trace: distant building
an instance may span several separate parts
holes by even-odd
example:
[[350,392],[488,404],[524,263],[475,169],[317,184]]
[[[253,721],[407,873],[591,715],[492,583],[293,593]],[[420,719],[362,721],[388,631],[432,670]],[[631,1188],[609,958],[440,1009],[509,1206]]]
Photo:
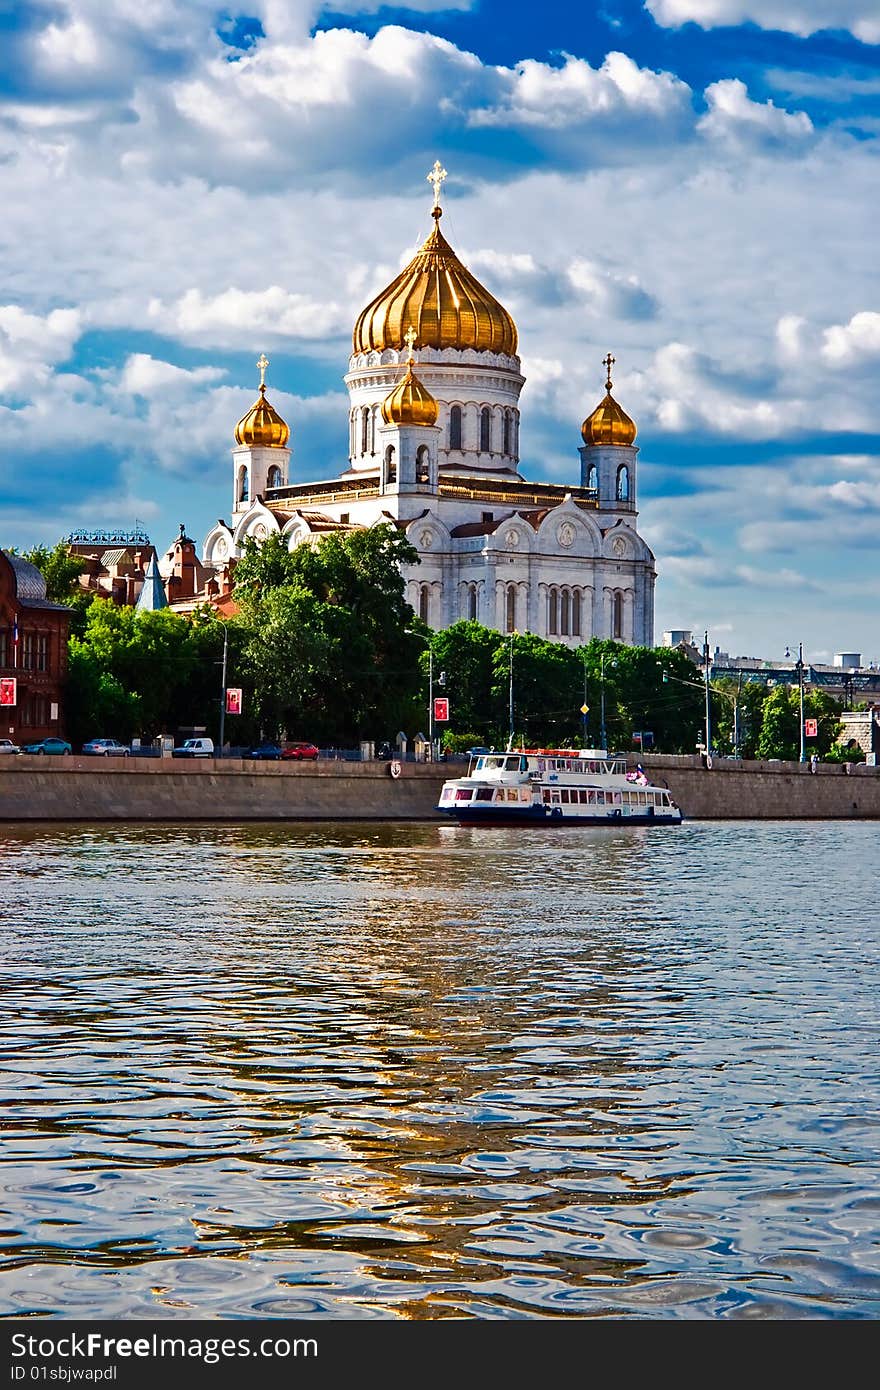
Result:
[[66,606],[49,601],[46,596],[46,583],[40,571],[28,561],[0,550],[0,678],[14,678],[16,685],[16,705],[0,707],[0,735],[19,743],[35,741],[51,735],[63,736],[63,691],[67,670],[67,642],[71,610]]
[[[215,578],[214,570],[204,566],[199,559],[194,541],[186,535],[185,525],[180,523],[179,534],[161,557],[143,530],[75,532],[66,538],[70,551],[82,561],[84,568],[79,581],[82,588],[97,597],[109,599],[121,606],[136,606],[153,610],[166,606],[195,607],[190,601],[198,594],[204,603],[206,583]],[[165,599],[160,599],[155,584],[161,585]],[[142,598],[146,586],[147,596]]]

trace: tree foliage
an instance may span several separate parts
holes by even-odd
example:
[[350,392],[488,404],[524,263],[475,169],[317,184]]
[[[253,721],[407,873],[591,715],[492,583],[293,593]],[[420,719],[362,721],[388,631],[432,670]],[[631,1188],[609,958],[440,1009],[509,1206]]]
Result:
[[261,544],[248,541],[235,572],[235,596],[241,606],[242,672],[250,687],[261,729],[265,734],[309,738],[323,743],[350,744],[361,738],[389,738],[414,717],[414,702],[419,686],[419,655],[424,645],[413,628],[413,611],[405,601],[401,565],[418,563],[418,554],[402,534],[389,524],[368,529],[327,535],[313,545],[300,545],[290,552],[280,537],[271,537]]

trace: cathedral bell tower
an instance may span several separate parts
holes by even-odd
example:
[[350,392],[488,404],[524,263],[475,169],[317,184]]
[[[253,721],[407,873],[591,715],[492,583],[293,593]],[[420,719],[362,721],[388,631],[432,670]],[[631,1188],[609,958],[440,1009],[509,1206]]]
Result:
[[378,449],[380,457],[380,491],[384,494],[436,493],[438,485],[438,444],[440,432],[437,423],[439,409],[437,400],[414,373],[414,347],[416,335],[411,325],[404,336],[408,351],[406,373],[382,403],[381,411],[383,423],[378,430]]
[[638,428],[611,395],[612,383],[610,372],[616,360],[609,352],[603,362],[606,369],[606,395],[583,423],[581,432],[585,444],[579,449],[581,460],[581,486],[596,492],[600,514],[616,513],[618,518],[629,516],[634,518],[637,512],[636,485],[638,449],[633,445]]
[[236,446],[233,451],[233,521],[244,514],[256,499],[272,489],[288,486],[290,451],[287,446],[290,435],[289,427],[266,398],[265,371],[270,362],[263,353],[256,364],[260,371],[260,394],[252,407],[238,423],[234,432]]

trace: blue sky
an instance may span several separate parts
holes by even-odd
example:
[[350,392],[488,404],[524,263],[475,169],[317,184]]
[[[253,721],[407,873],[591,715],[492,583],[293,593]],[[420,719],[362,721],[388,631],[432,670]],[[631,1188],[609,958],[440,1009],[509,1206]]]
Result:
[[525,376],[521,446],[527,476],[577,482],[580,421],[602,395],[602,356],[616,355],[615,394],[640,425],[640,528],[658,556],[656,640],[666,628],[692,627],[734,654],[776,656],[799,640],[815,662],[850,649],[879,662],[878,595],[880,301],[876,246],[880,94],[880,14],[875,0],[636,0],[536,6],[501,0],[415,0],[405,9],[363,0],[332,10],[312,0],[257,0],[239,11],[204,0],[0,1],[0,545],[51,542],[73,528],[145,525],[159,546],[171,540],[181,520],[198,540],[230,506],[232,427],[256,394],[256,357],[267,352],[270,396],[293,427],[293,478],[328,477],[346,467],[347,405],[342,382],[356,313],[405,261],[430,228],[427,170],[438,156],[447,167],[444,230],[467,263],[516,316]]

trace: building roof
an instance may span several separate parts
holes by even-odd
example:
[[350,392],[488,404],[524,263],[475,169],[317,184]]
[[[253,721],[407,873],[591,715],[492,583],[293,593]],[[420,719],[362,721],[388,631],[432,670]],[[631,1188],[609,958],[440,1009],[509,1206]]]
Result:
[[150,560],[145,576],[143,585],[135,605],[136,611],[157,611],[168,606],[165,590],[156,564],[155,555]]
[[46,596],[46,581],[40,570],[24,558],[4,550],[3,554],[12,568],[15,580],[16,596],[20,606],[27,608],[57,611],[69,611],[69,605],[48,600]]

